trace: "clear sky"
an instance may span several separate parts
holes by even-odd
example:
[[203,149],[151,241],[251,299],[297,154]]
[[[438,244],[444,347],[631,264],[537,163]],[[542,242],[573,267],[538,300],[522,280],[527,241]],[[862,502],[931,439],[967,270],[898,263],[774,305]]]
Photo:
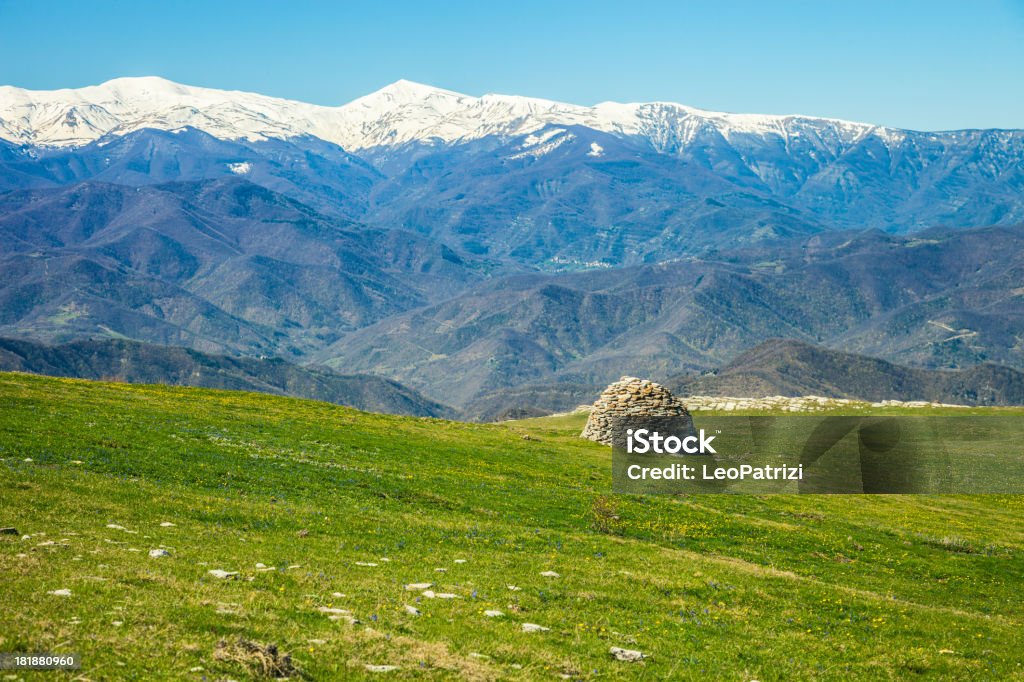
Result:
[[493,92],[534,96],[585,104],[603,101],[675,101],[706,109],[754,113],[801,113],[930,130],[970,127],[1024,127],[1024,0],[820,0],[816,1],[644,0],[573,2],[518,0],[511,2],[345,2],[194,0],[139,2],[0,0],[0,83],[36,89],[83,86],[127,75],[157,75],[188,84],[243,90],[337,106],[402,77],[475,95]]

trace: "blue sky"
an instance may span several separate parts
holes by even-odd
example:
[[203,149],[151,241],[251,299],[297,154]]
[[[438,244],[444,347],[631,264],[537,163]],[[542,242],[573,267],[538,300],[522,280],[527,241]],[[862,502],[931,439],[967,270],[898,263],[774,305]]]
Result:
[[477,95],[489,92],[528,95],[591,105],[602,100],[634,101],[669,100],[715,110],[764,113],[804,113],[931,130],[967,127],[1024,127],[1024,0],[897,0],[732,2],[728,1],[517,2],[274,2],[219,0],[164,2],[39,2],[0,0],[0,83],[39,89],[90,85],[121,75],[158,75],[188,84],[246,90],[329,105],[341,104],[402,77]]

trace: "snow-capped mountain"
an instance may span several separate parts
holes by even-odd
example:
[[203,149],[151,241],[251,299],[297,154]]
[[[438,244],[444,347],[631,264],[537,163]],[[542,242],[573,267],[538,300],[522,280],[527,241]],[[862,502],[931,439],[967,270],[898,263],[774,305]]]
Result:
[[186,86],[155,77],[115,79],[97,86],[49,91],[33,91],[6,86],[0,87],[0,138],[16,143],[53,146],[81,146],[109,134],[122,135],[144,128],[171,130],[192,127],[224,140],[280,139],[308,135],[336,144],[350,151],[415,142],[453,142],[474,140],[493,135],[508,137],[531,133],[550,125],[584,127],[613,134],[648,138],[658,151],[675,151],[693,141],[704,130],[714,130],[727,139],[748,135],[794,138],[811,133],[834,153],[837,146],[850,145],[871,131],[898,138],[899,132],[859,123],[797,116],[774,116],[716,113],[670,103],[623,104],[608,102],[589,107],[525,97],[489,94],[478,98],[403,80],[339,107],[325,107],[250,93]]
[[936,225],[969,226],[1024,223],[1024,130],[907,131],[825,118],[717,113],[669,103],[574,105],[539,99],[500,95],[471,96],[402,80],[339,107],[325,107],[249,93],[184,86],[158,78],[124,78],[87,88],[42,92],[0,87],[0,189],[31,189],[91,181],[133,185],[240,177],[323,211],[372,225],[406,228],[478,254],[530,263],[628,263],[667,259],[708,249],[839,228],[876,228],[906,233]]
[[157,77],[115,79],[96,86],[48,91],[34,91],[5,86],[0,87],[0,138],[17,143],[63,147],[86,145],[108,134],[123,135],[144,128],[171,130],[193,127],[225,140],[247,139],[254,140],[310,135],[327,139],[334,127],[333,109],[268,97],[256,94],[185,86]]

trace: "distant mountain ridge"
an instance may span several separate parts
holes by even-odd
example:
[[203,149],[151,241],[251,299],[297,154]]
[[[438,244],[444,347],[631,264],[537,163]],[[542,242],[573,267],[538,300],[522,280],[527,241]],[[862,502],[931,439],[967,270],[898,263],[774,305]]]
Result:
[[830,124],[835,143],[848,144],[872,131],[881,131],[887,137],[899,136],[903,131],[862,123],[809,116],[738,114],[708,111],[670,102],[630,103],[606,102],[590,107],[528,97],[491,94],[475,97],[402,79],[342,106],[328,107],[245,92],[220,90],[178,84],[159,77],[127,77],[84,88],[36,91],[0,85],[0,139],[45,146],[80,146],[109,135],[121,135],[145,128],[172,130],[194,127],[222,139],[259,140],[311,136],[354,150],[427,141],[453,142],[477,139],[492,135],[517,136],[553,125],[578,125],[615,134],[648,136],[665,150],[688,143],[706,126],[724,135],[778,133],[799,135],[802,126],[819,122]]
[[829,233],[783,244],[652,265],[558,274],[525,274],[481,282],[455,298],[395,315],[349,334],[313,356],[327,365],[385,375],[463,407],[499,390],[534,384],[604,385],[625,374],[657,378],[720,367],[740,353],[771,338],[786,337],[910,365],[938,368],[962,368],[988,361],[1024,369],[1020,332],[1024,325],[1024,227],[965,230],[936,230],[902,238],[877,232]]
[[872,401],[893,400],[920,400],[977,406],[1024,405],[1024,372],[1000,365],[984,363],[961,370],[931,370],[905,367],[867,356],[832,350],[793,340],[772,339],[742,354],[715,372],[696,377],[686,375],[670,378],[665,384],[678,395],[757,397],[780,395],[792,397],[811,395]]
[[324,369],[298,367],[277,359],[233,358],[202,353],[192,350],[113,339],[85,340],[53,346],[27,341],[0,338],[0,371],[17,371],[54,376],[134,383],[150,383],[261,392],[326,401],[367,411],[416,416],[456,418],[457,412],[393,381],[370,375],[343,375]]
[[[1024,372],[998,364],[982,363],[959,370],[937,370],[907,367],[864,355],[833,350],[793,339],[771,339],[740,354],[719,368],[700,374],[688,373],[659,379],[677,396],[684,400],[688,396],[715,396],[756,399],[771,396],[801,397],[812,396],[877,402],[886,400],[921,401],[973,406],[1024,406]],[[591,404],[605,386],[567,383],[521,385],[492,391],[472,400],[464,410],[467,415],[483,421],[518,419],[568,411],[578,406]]]

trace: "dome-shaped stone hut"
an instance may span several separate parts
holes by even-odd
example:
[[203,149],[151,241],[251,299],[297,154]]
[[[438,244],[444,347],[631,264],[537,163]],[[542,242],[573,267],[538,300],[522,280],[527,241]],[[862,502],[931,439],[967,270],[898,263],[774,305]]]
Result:
[[608,386],[594,403],[581,437],[609,445],[612,444],[614,419],[621,417],[689,417],[689,413],[682,401],[675,397],[666,387],[648,380],[626,376]]

